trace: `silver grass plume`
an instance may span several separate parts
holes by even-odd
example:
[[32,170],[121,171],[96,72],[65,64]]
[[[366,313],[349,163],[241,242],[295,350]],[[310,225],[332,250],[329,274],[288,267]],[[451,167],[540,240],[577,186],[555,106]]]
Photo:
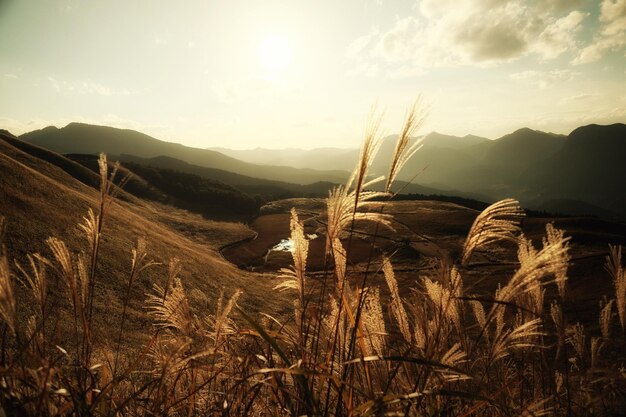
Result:
[[388,195],[385,193],[370,191],[361,191],[358,201],[356,191],[349,191],[345,186],[338,186],[329,191],[329,196],[326,200],[327,226],[326,253],[330,253],[332,243],[334,239],[340,239],[344,231],[346,231],[353,221],[365,221],[378,222],[382,225],[392,230],[391,221],[392,217],[387,214],[375,212],[361,212],[357,210],[366,207],[371,199]]
[[553,300],[551,304],[550,315],[554,324],[557,336],[557,348],[556,357],[559,358],[561,350],[564,346],[566,338],[565,334],[563,313],[560,304]]
[[[555,278],[559,293],[562,300],[565,298],[567,275],[567,267],[571,258],[569,253],[565,252],[559,259],[563,265],[555,271]],[[563,230],[556,229],[552,223],[548,223],[546,226],[546,236],[543,240],[544,247],[550,245],[557,245],[565,239]]]
[[517,200],[511,199],[506,199],[497,202],[488,207],[479,214],[472,226],[467,237],[463,248],[462,265],[466,266],[475,250],[481,247],[500,241],[516,241],[520,230],[520,221],[525,215]]
[[[381,145],[381,140],[380,127],[382,119],[382,114],[377,113],[375,108],[373,108],[368,119],[365,133],[365,137],[357,164],[353,172],[346,185],[346,189],[354,188],[355,200],[355,204],[359,201],[361,192],[367,185],[372,184],[366,182],[368,171],[372,164]],[[356,211],[356,204],[353,210]],[[383,180],[381,178],[376,180]]]
[[403,127],[401,133],[398,138],[392,159],[390,165],[385,187],[385,191],[389,193],[390,189],[398,174],[409,159],[422,147],[422,143],[418,141],[411,146],[409,142],[424,122],[425,116],[421,108],[419,96],[418,98],[406,115]]
[[149,294],[146,302],[149,313],[154,317],[156,326],[171,330],[177,330],[184,335],[191,338],[196,334],[199,327],[196,317],[193,315],[180,278],[175,277],[167,293],[167,288],[163,288],[155,283],[153,287],[153,293]]
[[532,256],[519,265],[520,267],[509,281],[502,289],[499,293],[498,298],[499,301],[509,302],[520,296],[520,294],[533,291],[536,286],[542,286],[544,283],[540,280],[547,276],[558,276],[561,274],[565,275],[568,265],[567,261],[569,258],[568,252],[569,248],[568,244],[569,238],[561,235],[560,240],[545,240],[543,248],[539,251],[527,252]]
[[407,343],[411,343],[412,339],[411,331],[410,330],[408,317],[399,293],[398,285],[392,265],[388,257],[384,256],[383,259],[383,271],[391,296],[391,309],[403,337]]
[[612,310],[612,306],[614,302],[614,298],[603,304],[601,301],[600,308],[601,308],[599,318],[599,324],[601,332],[602,337],[606,340],[610,339],[611,322]]
[[483,306],[481,302],[477,300],[471,300],[469,303],[471,307],[475,317],[477,321],[487,340],[488,340],[489,336],[488,331],[485,311]]
[[31,289],[33,296],[39,305],[43,315],[43,312],[46,304],[47,296],[47,286],[46,261],[38,254],[33,254],[35,255],[28,254],[27,259],[30,266],[30,272],[16,262],[16,266],[23,276],[23,280],[27,287]]
[[0,253],[0,316],[4,321],[12,333],[15,334],[16,330],[16,302],[11,275],[7,259],[4,253]]
[[49,237],[46,242],[51,250],[55,259],[60,267],[60,275],[62,276],[69,302],[73,306],[75,313],[83,314],[86,306],[85,302],[89,284],[86,276],[85,265],[82,257],[80,257],[75,267],[70,253],[64,241],[54,237]]
[[376,353],[374,354],[382,355],[386,353],[386,328],[380,300],[380,292],[378,288],[366,288],[362,291],[366,292],[362,316],[363,323],[365,327],[370,345],[373,350],[370,354]]
[[567,341],[571,344],[575,351],[578,357],[582,360],[584,359],[586,350],[586,345],[584,327],[581,323],[577,323],[568,327],[566,331],[567,335]]
[[303,224],[299,220],[296,210],[292,207],[290,224],[291,234],[291,239],[293,243],[293,249],[291,253],[294,265],[290,268],[281,268],[279,277],[284,280],[280,283],[273,288],[282,291],[288,289],[297,290],[299,298],[299,308],[302,309],[305,297],[306,273],[306,265],[309,247],[309,242],[305,236]]
[[235,322],[230,318],[230,314],[237,303],[238,300],[242,294],[241,290],[237,289],[228,301],[224,305],[223,298],[223,292],[220,292],[220,296],[218,301],[215,315],[208,316],[205,320],[212,329],[211,336],[213,339],[216,346],[219,346],[226,335],[234,333],[235,329]]
[[617,246],[609,245],[609,254],[606,258],[606,267],[613,280],[616,296],[615,295],[616,305],[622,331],[624,331],[626,324],[626,271],[621,264],[622,252],[622,246]]
[[446,319],[448,323],[453,325],[457,330],[461,329],[460,316],[458,309],[458,301],[455,296],[449,289],[442,286],[439,282],[433,281],[428,278],[424,278],[424,285],[428,295],[439,314],[435,317],[440,317]]
[[509,330],[505,330],[496,336],[493,341],[492,346],[491,360],[496,360],[501,359],[507,356],[515,349],[534,347],[539,346],[533,341],[536,337],[544,335],[541,331],[541,319],[537,318],[523,323]]
[[592,337],[591,340],[590,350],[591,356],[591,365],[592,367],[596,367],[600,356],[600,352],[604,346],[604,343],[601,337]]

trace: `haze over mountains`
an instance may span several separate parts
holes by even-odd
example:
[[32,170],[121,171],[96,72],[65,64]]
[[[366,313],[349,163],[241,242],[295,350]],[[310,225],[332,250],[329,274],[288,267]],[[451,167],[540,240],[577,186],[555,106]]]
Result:
[[[492,200],[508,197],[516,197],[528,208],[567,214],[588,214],[626,219],[626,198],[622,191],[626,183],[626,168],[623,163],[626,156],[626,125],[620,123],[608,126],[592,125],[580,127],[567,136],[523,128],[495,140],[470,135],[462,137],[431,133],[421,138],[423,145],[400,174],[398,188],[412,182],[403,189],[403,193],[443,194]],[[258,149],[243,151],[223,148],[199,149],[162,141],[135,131],[72,123],[62,129],[51,127],[21,135],[21,140],[64,154],[95,154],[103,152],[132,163],[180,171],[227,184],[248,193],[279,195],[286,192],[296,195],[323,194],[334,184],[343,183],[357,158],[358,149],[321,148],[310,150],[287,149],[281,150]],[[395,146],[395,136],[384,138],[379,154],[372,167],[371,174],[384,175]]]
[[150,158],[161,156],[169,156],[195,165],[227,170],[245,175],[274,180],[283,180],[287,178],[296,183],[306,183],[316,181],[344,181],[345,172],[307,169],[300,170],[285,166],[281,167],[262,167],[229,157],[221,153],[213,151],[187,147],[180,144],[161,141],[137,131],[76,123],[71,123],[63,128],[49,127],[22,135],[20,139],[62,154],[73,153],[89,153],[105,152],[110,155],[130,154],[141,157]]

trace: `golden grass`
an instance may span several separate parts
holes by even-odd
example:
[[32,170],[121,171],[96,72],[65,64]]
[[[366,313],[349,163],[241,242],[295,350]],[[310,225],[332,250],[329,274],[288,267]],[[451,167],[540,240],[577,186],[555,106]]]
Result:
[[[18,317],[13,273],[5,253],[0,257],[0,318],[5,329],[0,360],[0,404],[6,415],[101,415],[105,416],[202,415],[321,415],[325,416],[432,415],[470,416],[609,415],[622,411],[626,382],[623,373],[608,352],[623,349],[625,340],[611,338],[613,303],[617,308],[620,327],[624,328],[624,277],[620,248],[612,248],[606,266],[614,281],[615,297],[599,306],[599,334],[594,334],[579,323],[569,323],[564,308],[571,247],[564,232],[548,224],[540,249],[521,233],[519,223],[524,213],[516,200],[509,199],[493,204],[476,218],[458,258],[440,260],[434,267],[414,277],[413,289],[400,288],[389,256],[374,260],[374,247],[367,263],[355,266],[348,262],[356,220],[391,227],[391,216],[380,211],[363,212],[373,197],[382,195],[368,190],[367,170],[375,154],[380,119],[374,118],[367,133],[361,157],[349,182],[333,190],[326,201],[326,270],[313,278],[307,272],[309,245],[296,209],[291,212],[290,231],[295,244],[292,267],[279,273],[280,284],[267,284],[267,299],[293,295],[294,311],[287,314],[253,313],[238,304],[247,291],[232,290],[212,298],[183,280],[184,263],[173,257],[164,275],[152,281],[141,302],[151,321],[148,339],[120,353],[132,300],[130,296],[143,275],[157,268],[142,238],[130,249],[129,273],[124,277],[110,277],[97,260],[112,246],[101,245],[104,230],[115,225],[107,163],[102,159],[102,189],[80,227],[86,239],[78,251],[54,236],[47,241],[52,256],[32,255],[17,270],[38,306],[26,320]],[[474,255],[504,241],[517,246],[519,266],[491,297],[476,297],[468,288]],[[100,296],[101,282],[110,280],[125,289],[122,313],[112,326],[118,329],[112,342],[93,332],[90,310]],[[412,151],[406,144],[420,116],[411,111],[391,162],[390,176],[395,175]],[[67,298],[55,306],[49,305],[50,278],[65,284]],[[54,331],[62,317],[71,317],[65,337]],[[201,256],[202,247],[186,244],[184,257]],[[207,273],[220,275],[220,266],[212,264]],[[180,239],[176,234],[160,229],[165,238]],[[193,306],[192,295],[205,305]],[[130,218],[142,222],[137,214],[128,214]]]

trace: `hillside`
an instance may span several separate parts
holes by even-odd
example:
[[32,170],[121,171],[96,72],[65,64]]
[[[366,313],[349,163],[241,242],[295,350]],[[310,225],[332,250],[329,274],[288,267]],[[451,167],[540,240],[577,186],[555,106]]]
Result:
[[347,177],[348,173],[340,171],[323,171],[312,169],[298,169],[286,166],[265,166],[244,162],[214,151],[189,147],[175,143],[161,141],[145,134],[131,130],[77,123],[71,123],[63,128],[49,127],[21,135],[20,139],[56,152],[64,154],[70,153],[97,154],[104,152],[110,155],[130,154],[145,158],[151,158],[159,156],[167,156],[182,160],[191,164],[234,172],[239,174],[273,180],[283,180],[287,178],[296,183],[305,184],[321,181],[343,182]]
[[[261,201],[225,183],[176,169],[140,164],[120,159],[116,157],[110,157],[114,160],[119,160],[124,162],[120,169],[126,174],[130,174],[128,180],[124,186],[124,190],[140,198],[163,203],[201,214],[208,218],[238,220],[254,214],[260,205]],[[98,157],[94,155],[74,154],[67,154],[67,158],[79,163],[96,173],[98,172]]]
[[626,186],[626,166],[623,162],[626,158],[626,124],[614,124],[609,126],[591,125],[578,128],[569,135],[561,151],[547,159],[528,168],[524,173],[529,187],[533,190],[535,199],[540,200],[547,198],[581,200],[615,212],[626,218],[626,197],[623,192]]
[[548,158],[556,153],[563,147],[566,137],[562,135],[557,135],[534,130],[526,128],[522,128],[512,133],[490,142],[483,142],[475,146],[466,148],[470,154],[479,155],[482,151],[483,155],[481,159],[484,163],[505,166],[515,169],[523,168],[529,165]]
[[273,196],[276,195],[285,195],[289,193],[296,193],[300,195],[313,194],[326,194],[333,183],[324,182],[320,182],[304,185],[282,181],[275,181],[243,175],[219,169],[205,167],[188,163],[182,160],[166,156],[162,156],[151,158],[143,158],[133,155],[123,154],[113,156],[114,159],[118,159],[123,162],[150,167],[154,167],[178,171],[199,176],[203,178],[224,183],[253,195]]
[[[264,295],[272,288],[271,280],[258,280],[225,261],[219,253],[219,247],[251,235],[251,231],[241,224],[211,221],[168,206],[146,202],[122,191],[121,199],[114,204],[105,222],[96,289],[97,295],[95,309],[97,320],[97,334],[102,337],[119,323],[120,310],[130,266],[131,250],[139,237],[146,240],[149,258],[160,264],[145,271],[132,286],[129,329],[136,339],[148,331],[143,301],[154,283],[163,283],[167,275],[167,265],[173,257],[179,258],[183,266],[181,276],[183,284],[192,295],[193,305],[203,305],[217,298],[222,289],[229,295],[237,288],[246,288],[246,295],[240,302],[254,310],[262,305],[264,309],[281,309],[275,301],[265,299]],[[10,259],[24,260],[27,253],[38,252],[49,256],[50,252],[45,242],[48,237],[55,236],[65,240],[70,250],[75,253],[86,250],[86,239],[78,227],[90,207],[95,209],[98,196],[97,190],[79,181],[57,166],[24,152],[11,144],[16,138],[4,132],[0,141],[0,215],[7,220],[3,243]],[[63,286],[57,280],[50,285],[53,299],[64,306]],[[56,154],[55,161],[69,167],[77,167],[75,163]],[[20,311],[26,313],[28,309],[21,307]],[[44,152],[47,157],[55,156]]]

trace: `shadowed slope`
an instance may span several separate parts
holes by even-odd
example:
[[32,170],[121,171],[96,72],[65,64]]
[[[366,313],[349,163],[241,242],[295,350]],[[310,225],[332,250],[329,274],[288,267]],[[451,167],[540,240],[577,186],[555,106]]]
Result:
[[614,124],[607,126],[591,125],[578,128],[569,135],[561,151],[549,158],[528,168],[524,175],[529,186],[536,191],[535,198],[539,200],[562,199],[581,200],[615,212],[623,218],[626,218],[626,197],[623,191],[626,186],[626,166],[623,162],[626,158],[626,124]]
[[[220,256],[218,250],[223,245],[248,236],[250,232],[244,225],[210,221],[170,207],[147,203],[129,195],[128,200],[115,203],[105,220],[101,257],[98,265],[95,312],[97,320],[97,335],[104,336],[114,326],[118,325],[125,286],[130,266],[131,250],[140,236],[146,240],[150,258],[162,264],[144,271],[131,290],[130,319],[129,325],[133,335],[138,338],[151,330],[145,326],[145,312],[142,307],[146,294],[155,282],[162,284],[167,276],[167,264],[172,257],[179,257],[184,266],[181,276],[185,287],[193,294],[192,301],[197,306],[207,307],[208,300],[216,300],[222,287],[227,294],[244,285],[248,290],[241,303],[255,309],[262,305],[267,309],[274,309],[276,300],[265,300],[265,294],[272,289],[271,283],[253,278],[245,272],[238,270]],[[51,235],[65,240],[73,253],[86,248],[86,239],[78,227],[89,208],[97,205],[97,191],[81,183],[59,168],[25,153],[4,141],[0,141],[0,215],[5,217],[7,224],[4,240],[10,259],[23,259],[28,252],[50,253],[44,241]],[[56,280],[50,285],[54,299],[62,300],[63,285]],[[20,310],[25,314],[29,311],[23,304]]]

